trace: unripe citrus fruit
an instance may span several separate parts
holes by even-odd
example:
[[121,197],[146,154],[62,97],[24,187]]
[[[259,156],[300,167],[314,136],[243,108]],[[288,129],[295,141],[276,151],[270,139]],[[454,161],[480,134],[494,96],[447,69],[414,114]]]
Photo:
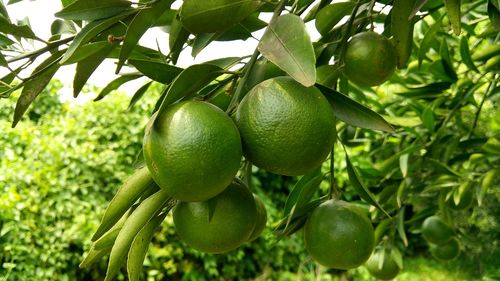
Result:
[[180,20],[185,28],[193,33],[215,33],[213,32],[223,31],[236,24],[254,12],[262,2],[258,0],[242,0],[238,1],[230,0],[184,0],[180,12]]
[[374,246],[374,231],[371,223],[367,217],[356,207],[346,202],[337,200],[330,200],[321,204],[315,209],[307,220],[304,229],[304,239],[306,249],[315,261],[324,266],[337,269],[349,269],[357,267],[366,262],[372,253]]
[[179,202],[173,210],[173,218],[176,231],[180,237],[185,243],[194,248],[201,251],[211,253],[223,253],[235,249],[248,240],[255,226],[257,214],[255,202],[252,194],[247,187],[239,183],[233,182],[221,193],[215,197],[206,201],[200,202]]
[[256,206],[256,213],[257,211],[256,222],[254,228],[248,240],[250,242],[258,238],[265,228],[267,221],[267,212],[265,206],[261,200],[254,194],[254,198]]
[[148,125],[144,139],[143,146],[145,161],[155,182],[162,188],[167,189],[169,194],[177,200],[186,201],[203,201],[215,196],[224,190],[231,182],[238,171],[242,154],[241,142],[238,130],[230,117],[217,107],[208,103],[196,101],[186,101],[172,105],[160,115],[156,117],[156,121]]
[[257,166],[273,173],[284,175],[302,175],[319,167],[329,153],[333,144],[334,136],[334,115],[329,103],[319,90],[314,87],[305,87],[289,77],[278,77],[261,82],[250,91],[241,102],[236,113],[235,119],[241,134],[245,157]]
[[392,43],[385,37],[374,32],[369,31],[354,35],[348,44],[345,54],[344,61],[345,65],[344,72],[348,79],[357,84],[365,86],[373,86],[381,84],[391,76],[396,67],[396,54]]
[[452,238],[454,234],[453,229],[449,226],[437,216],[432,216],[425,219],[422,225],[422,229],[421,229],[423,237],[429,242],[435,244],[442,244],[448,242]]
[[[392,257],[389,251],[383,252],[385,250],[380,250],[374,252],[368,260],[365,265],[365,266],[373,277],[382,280],[390,280],[396,277],[399,273],[400,269],[397,264]],[[382,258],[383,258],[383,262],[380,268],[379,266]]]
[[459,255],[460,249],[459,243],[457,239],[456,238],[452,238],[447,242],[443,244],[440,245],[430,244],[430,251],[433,256],[437,259],[445,261],[447,260],[451,260],[455,258]]

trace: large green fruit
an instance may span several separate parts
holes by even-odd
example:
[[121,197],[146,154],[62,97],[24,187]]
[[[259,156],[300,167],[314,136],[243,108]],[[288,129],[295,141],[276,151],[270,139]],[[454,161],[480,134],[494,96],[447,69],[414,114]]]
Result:
[[457,239],[456,238],[452,238],[447,242],[443,244],[440,245],[430,244],[430,251],[433,256],[437,259],[445,261],[454,259],[455,258],[459,255],[460,249],[459,243]]
[[432,216],[425,219],[422,225],[421,231],[424,238],[429,242],[435,244],[442,244],[448,242],[454,235],[453,229],[449,226],[437,216]]
[[372,253],[374,246],[374,231],[371,223],[367,217],[355,206],[343,201],[335,200],[330,200],[321,204],[315,209],[307,220],[304,229],[304,235],[305,247],[314,260],[320,264],[327,267],[339,269],[349,269],[357,267],[366,262]]
[[212,33],[226,30],[250,15],[260,6],[262,2],[258,0],[240,0],[236,1],[230,0],[184,0],[183,4],[180,11],[180,20],[186,29],[193,33]]
[[[395,278],[398,274],[400,270],[397,264],[392,257],[389,251],[379,250],[380,251],[375,251],[366,263],[365,266],[372,276],[378,279],[383,280],[390,280]],[[383,257],[383,261],[381,265],[381,263]]]
[[185,101],[173,105],[156,118],[156,122],[148,125],[144,139],[143,146],[145,160],[153,178],[160,187],[168,190],[169,194],[177,200],[186,201],[203,201],[213,197],[221,192],[229,185],[239,169],[242,152],[240,136],[235,124],[227,114],[215,106],[208,103],[196,101]]
[[257,166],[273,173],[292,176],[305,174],[319,167],[326,158],[332,148],[335,132],[334,114],[326,98],[314,87],[305,87],[289,77],[278,77],[261,82],[250,91],[241,102],[236,113],[235,119],[241,134],[245,157]]
[[393,45],[386,37],[370,31],[357,34],[353,36],[346,49],[344,61],[344,72],[348,79],[357,84],[364,86],[373,86],[381,84],[391,76],[396,67],[396,54]]
[[248,240],[255,226],[257,218],[257,212],[254,197],[247,187],[238,182],[234,182],[220,194],[209,200],[201,202],[179,202],[173,210],[173,218],[176,231],[180,237],[185,243],[194,248],[201,251],[211,253],[223,253],[235,249]]

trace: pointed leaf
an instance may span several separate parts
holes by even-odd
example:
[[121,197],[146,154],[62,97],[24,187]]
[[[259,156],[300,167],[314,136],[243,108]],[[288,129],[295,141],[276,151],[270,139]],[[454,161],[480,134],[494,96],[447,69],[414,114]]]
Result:
[[444,0],[444,2],[448,17],[455,35],[460,35],[461,27],[461,14],[460,10],[461,0]]
[[438,22],[431,26],[431,27],[426,33],[423,38],[418,51],[418,63],[419,67],[421,66],[422,62],[426,56],[427,52],[428,52],[432,45],[434,40],[436,40],[436,35],[438,31],[441,27],[441,24]]
[[69,20],[84,20],[89,21],[106,18],[113,16],[129,8],[131,4],[131,2],[124,0],[78,0],[65,7],[60,11],[54,14],[55,16],[61,18]]
[[463,62],[469,69],[470,70],[477,72],[479,72],[473,61],[471,57],[470,51],[467,38],[466,36],[462,36],[460,42],[460,52],[462,59]]
[[341,93],[321,85],[317,84],[316,86],[327,98],[329,100],[334,112],[335,116],[341,120],[351,125],[363,128],[385,131],[386,132],[395,132],[394,128],[382,117],[377,113],[342,94]]
[[129,59],[128,63],[135,67],[139,71],[149,78],[153,80],[164,84],[168,84],[172,82],[182,71],[182,69],[172,65],[166,64],[162,62],[150,60],[134,59]]
[[403,269],[403,260],[401,252],[395,247],[394,246],[391,250],[391,257],[393,260],[397,265],[400,269]]
[[478,205],[481,206],[483,201],[483,199],[489,189],[492,185],[495,179],[500,173],[500,169],[496,168],[498,169],[492,169],[485,174],[482,180],[481,184],[481,188],[478,197],[477,196],[478,201]]
[[435,131],[434,130],[435,125],[435,121],[434,114],[431,108],[426,106],[422,114],[421,118],[424,126],[431,132]]
[[393,7],[390,12],[391,16],[391,31],[394,38],[394,43],[397,56],[397,65],[399,69],[405,68],[408,60],[410,56],[413,43],[413,33],[415,20],[413,18],[410,20],[410,16],[415,6],[416,0],[393,0]]
[[84,59],[77,63],[76,71],[75,76],[73,82],[73,96],[76,98],[79,94],[88,80],[92,74],[97,68],[106,58],[111,51],[118,45],[116,44],[112,44],[106,43],[102,48],[93,54]]
[[408,164],[409,154],[403,154],[399,157],[400,169],[403,176],[404,177],[408,176],[407,175],[408,169]]
[[[305,203],[309,201],[312,195],[311,192],[303,192],[315,186],[318,187],[322,179],[321,169],[317,169],[312,172],[301,177],[294,186],[285,203],[284,212],[285,216],[289,214],[293,206],[301,207]],[[313,188],[314,192],[316,190]]]
[[397,230],[399,235],[405,246],[406,248],[408,245],[408,240],[405,232],[404,223],[405,206],[403,206],[399,211],[398,215]]
[[92,55],[99,52],[112,44],[106,41],[97,41],[99,42],[94,42],[83,45],[78,48],[75,52],[72,57],[64,62],[64,66],[65,65],[76,63],[83,60]]
[[129,250],[127,260],[127,270],[129,281],[139,281],[142,273],[143,263],[147,253],[149,246],[157,228],[161,225],[167,214],[167,212],[153,218],[142,228],[134,239]]
[[64,55],[60,63],[63,64],[70,59],[79,48],[83,44],[87,43],[100,33],[109,28],[121,20],[134,13],[133,11],[125,11],[111,18],[101,20],[93,21],[84,26],[81,31],[77,34]]
[[331,31],[334,27],[343,17],[351,14],[353,9],[357,4],[354,2],[349,1],[347,2],[340,2],[331,4],[326,6],[317,13],[315,22],[316,28],[320,34],[324,35]]
[[148,89],[152,83],[152,81],[150,81],[139,88],[135,93],[131,99],[131,100],[127,109],[127,112],[131,110],[136,103],[141,99],[144,94]]
[[281,15],[273,24],[269,25],[258,46],[258,49],[263,56],[286,72],[297,81],[307,87],[314,85],[316,80],[315,57],[314,50],[308,33],[304,23],[300,17],[292,14]]
[[405,92],[395,93],[398,95],[409,98],[434,98],[439,96],[446,90],[450,88],[453,83],[451,82],[445,81],[447,82],[437,82],[422,86],[409,88],[409,90]]
[[43,90],[48,84],[59,68],[60,66],[58,63],[62,55],[62,51],[57,51],[44,61],[33,71],[32,75],[28,81],[24,83],[23,89],[19,98],[18,98],[14,114],[14,118],[13,122],[12,127],[15,127],[20,120],[23,115],[31,104],[36,98]]
[[162,102],[158,112],[160,114],[171,104],[180,100],[189,98],[193,96],[200,90],[216,78],[221,75],[222,68],[218,66],[209,64],[200,64],[196,65],[193,65],[182,71],[169,87],[165,97]]
[[355,169],[352,165],[346,150],[345,156],[346,154],[346,166],[349,179],[351,185],[359,196],[367,202],[372,205],[376,207],[381,211],[387,216],[390,217],[390,216],[377,201],[375,197],[369,190],[369,189],[364,186],[360,180],[357,173]]
[[99,94],[94,100],[94,101],[98,101],[102,99],[110,93],[118,88],[125,83],[139,78],[143,76],[142,75],[134,74],[129,74],[127,75],[123,75],[110,82]]
[[140,10],[132,20],[127,29],[125,37],[120,53],[120,55],[116,70],[118,74],[125,61],[129,56],[135,46],[136,46],[140,39],[147,30],[154,25],[157,20],[164,12],[170,8],[170,6],[174,0],[158,0],[149,7]]
[[32,39],[36,39],[37,37],[28,25],[17,25],[13,24],[10,22],[5,18],[1,16],[0,17],[0,33],[9,34],[13,35],[14,36]]

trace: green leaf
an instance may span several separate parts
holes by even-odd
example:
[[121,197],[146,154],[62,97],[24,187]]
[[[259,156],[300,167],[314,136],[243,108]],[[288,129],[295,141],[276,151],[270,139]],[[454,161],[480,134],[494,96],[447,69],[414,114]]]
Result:
[[127,260],[127,269],[128,277],[129,281],[139,281],[142,273],[143,263],[147,253],[149,246],[157,228],[159,227],[165,218],[168,213],[166,212],[157,216],[152,219],[142,228],[134,239],[129,250]]
[[409,90],[405,92],[395,93],[398,95],[409,98],[434,98],[439,96],[446,90],[450,88],[453,83],[451,82],[445,81],[447,82],[437,82],[422,86],[416,87],[408,87]]
[[152,81],[150,81],[142,86],[136,91],[132,97],[128,107],[127,110],[127,112],[129,112],[137,102],[141,99],[144,94],[148,89],[152,83]]
[[[116,44],[110,44],[106,42],[106,45],[102,46],[100,50],[98,50],[89,56],[83,59],[77,63],[75,76],[73,82],[73,95],[75,98],[77,97],[92,74],[97,68],[106,58],[111,51],[118,45]],[[73,60],[76,56],[73,56]]]
[[200,64],[196,65],[192,65],[181,72],[173,82],[168,89],[165,97],[162,102],[157,114],[161,114],[169,105],[182,99],[187,99],[195,95],[197,91],[198,91],[204,87],[216,78],[221,75],[222,68],[218,66],[210,64]]
[[132,20],[127,29],[125,37],[120,53],[118,64],[115,72],[118,74],[125,61],[129,56],[134,48],[138,43],[140,39],[147,30],[154,25],[157,20],[164,12],[170,8],[170,6],[174,0],[158,0],[149,7],[140,10]]
[[12,126],[14,128],[20,120],[31,104],[38,96],[48,84],[59,68],[60,66],[58,63],[62,55],[62,51],[57,51],[39,65],[35,69],[27,82],[24,83],[24,86],[20,96],[17,101],[15,110],[14,114],[14,118]]
[[495,6],[494,2],[495,4],[494,0],[489,0],[488,3],[487,10],[490,20],[494,27],[496,31],[500,32],[500,8],[498,2],[495,3],[497,3]]
[[426,106],[421,116],[422,122],[423,120],[423,125],[431,132],[435,131],[434,130],[435,124],[435,120],[433,111],[430,107]]
[[169,56],[171,59],[173,64],[176,64],[179,56],[183,49],[184,44],[186,43],[189,37],[190,32],[185,29],[177,18],[178,17],[174,17],[170,27],[169,36],[169,47],[170,51]]
[[125,83],[139,78],[143,76],[142,75],[136,74],[130,74],[126,75],[123,75],[115,79],[108,84],[98,95],[94,100],[94,101],[98,101],[102,99],[110,93],[118,88]]
[[496,177],[500,174],[500,169],[496,168],[498,169],[492,169],[487,172],[484,176],[481,183],[481,188],[479,193],[477,197],[479,207],[480,206],[481,206],[485,195],[494,182]]
[[403,176],[404,177],[406,177],[408,172],[408,164],[409,154],[401,154],[399,158],[400,169]]
[[0,33],[9,34],[14,36],[32,39],[36,39],[37,37],[28,25],[17,25],[13,24],[10,22],[5,18],[1,16],[0,17]]
[[324,35],[331,31],[334,27],[343,17],[351,14],[357,3],[349,1],[347,2],[340,2],[331,4],[326,6],[317,13],[315,22],[316,28],[320,34]]
[[316,70],[317,74],[317,84],[320,84],[325,86],[329,88],[335,88],[336,86],[341,73],[341,68],[336,64],[334,65],[323,65],[319,66]]
[[131,11],[125,11],[117,15],[108,19],[93,21],[84,26],[81,31],[77,34],[64,55],[60,63],[63,64],[72,58],[74,54],[82,45],[87,43],[91,40],[96,36],[112,26],[121,20],[135,12]]
[[392,218],[388,218],[380,221],[380,222],[375,229],[375,241],[377,245],[381,240],[389,227],[390,226],[393,224],[393,220]]
[[7,67],[8,65],[8,64],[5,58],[1,52],[0,53],[0,66]]
[[316,80],[315,56],[312,44],[304,23],[300,17],[292,14],[286,14],[277,18],[275,22],[270,24],[264,34],[257,48],[263,56],[286,72],[297,81],[307,87],[313,86]]
[[337,118],[351,125],[363,128],[385,131],[386,132],[395,132],[391,125],[382,117],[377,113],[342,94],[341,93],[321,85],[317,84],[316,86],[327,98],[330,102],[334,113]]
[[129,59],[128,63],[133,66],[139,71],[149,78],[155,81],[165,84],[169,84],[181,73],[183,69],[178,67],[161,62],[157,61],[150,60],[134,59]]
[[437,172],[439,172],[450,175],[458,177],[461,177],[461,175],[449,167],[445,164],[442,163],[435,159],[429,158],[427,158],[427,161],[432,165],[433,165]]
[[455,35],[460,35],[461,27],[461,14],[460,10],[461,0],[443,0],[444,2],[448,17]]
[[322,180],[323,176],[320,167],[312,172],[301,177],[294,186],[285,203],[284,213],[286,217],[291,211],[293,207],[298,208],[302,207],[311,199],[315,192],[318,188]]
[[422,124],[421,118],[417,116],[390,116],[384,115],[383,118],[391,124],[404,127],[414,127],[418,126]]
[[76,63],[81,61],[95,54],[112,45],[106,41],[99,41],[97,42],[89,43],[81,46],[77,49],[72,57],[64,62],[64,66],[65,65]]
[[477,72],[479,72],[473,61],[471,57],[470,51],[467,38],[466,36],[462,36],[460,42],[460,52],[462,59],[463,62],[469,69],[470,70]]
[[267,26],[267,23],[259,19],[259,13],[254,13],[241,21],[237,24],[221,34],[216,40],[222,41],[245,40],[252,37],[252,33],[264,28]]
[[381,174],[388,174],[398,163],[401,156],[401,155],[413,153],[416,149],[416,145],[411,145],[398,152],[394,153],[388,158],[380,162],[375,163],[373,166],[375,169],[381,172]]
[[349,179],[352,186],[358,195],[364,200],[370,204],[376,207],[386,215],[386,216],[391,217],[383,208],[377,201],[374,195],[370,192],[368,188],[366,188],[360,180],[357,173],[355,169],[352,165],[346,150],[345,152],[346,158],[346,166]]
[[408,245],[408,240],[405,231],[404,224],[404,220],[405,206],[403,206],[399,211],[398,215],[397,230],[398,233],[402,241],[406,248]]
[[115,15],[129,8],[131,4],[131,2],[124,0],[78,0],[65,7],[60,11],[55,14],[56,17],[62,18],[68,20],[82,20],[89,21],[101,19],[110,17]]
[[393,7],[390,12],[391,18],[391,32],[393,36],[395,48],[397,56],[397,65],[399,69],[405,68],[408,60],[411,54],[412,47],[413,43],[413,33],[415,21],[413,17],[410,21],[409,19],[411,14],[416,4],[416,0],[393,0]]
[[393,260],[397,265],[400,269],[403,269],[403,258],[401,252],[395,247],[394,246],[391,250],[391,257]]
[[421,66],[422,62],[426,57],[426,55],[429,50],[433,44],[434,42],[432,41],[436,40],[436,35],[438,31],[441,27],[441,23],[438,22],[431,26],[431,27],[426,33],[423,38],[418,52],[418,63],[419,67]]

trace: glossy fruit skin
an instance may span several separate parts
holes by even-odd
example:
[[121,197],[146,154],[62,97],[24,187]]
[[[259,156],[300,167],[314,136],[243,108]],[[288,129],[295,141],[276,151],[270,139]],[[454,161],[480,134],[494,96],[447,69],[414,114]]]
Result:
[[370,31],[357,34],[353,36],[346,49],[344,61],[345,62],[344,73],[352,82],[362,86],[373,86],[380,85],[390,77],[396,68],[396,54],[392,43],[386,37]]
[[241,142],[239,133],[231,118],[224,112],[215,106],[208,103],[197,101],[186,101],[172,105],[147,126],[143,146],[145,161],[155,182],[163,189],[167,189],[169,194],[175,199],[183,201],[203,201],[213,197],[221,192],[229,185],[239,169],[242,152]]
[[[209,253],[225,253],[238,247],[248,240],[255,226],[257,215],[256,207],[254,197],[247,187],[239,183],[233,182],[220,194],[209,200],[201,202],[179,202],[173,210],[173,218],[176,231],[182,240],[190,246],[198,250]],[[209,216],[209,205],[215,206],[211,219]]]
[[305,174],[319,167],[329,153],[333,144],[335,131],[334,114],[326,98],[314,87],[305,87],[289,77],[277,77],[261,82],[250,91],[241,102],[235,115],[235,120],[241,134],[245,157],[257,166],[273,173],[292,176]]
[[212,33],[225,30],[238,23],[256,10],[261,5],[261,1],[255,0],[238,1],[230,0],[184,0],[180,12],[180,20],[186,29],[193,33]]
[[460,248],[458,240],[456,238],[452,238],[447,242],[443,244],[440,245],[430,244],[430,251],[431,253],[436,259],[445,261],[454,259],[458,256],[460,252]]
[[437,216],[432,216],[425,219],[422,225],[422,234],[426,241],[435,244],[442,244],[448,242],[452,238],[454,234],[453,229],[449,226]]
[[265,228],[266,227],[267,219],[267,212],[265,206],[258,196],[257,197],[254,193],[254,198],[256,206],[256,213],[257,211],[256,222],[254,228],[248,240],[248,242],[250,242],[258,238]]
[[381,268],[379,268],[379,263],[382,256],[383,250],[375,251],[368,260],[365,265],[365,266],[372,276],[378,279],[383,280],[391,280],[395,278],[398,274],[400,270],[397,264],[391,256],[389,251],[386,251],[383,257],[384,260]]
[[307,220],[304,229],[304,234],[305,248],[316,262],[326,267],[338,269],[349,269],[357,267],[366,262],[372,253],[374,246],[374,231],[371,223],[367,217],[356,207],[346,202],[337,200],[329,200],[318,206],[312,213]]

